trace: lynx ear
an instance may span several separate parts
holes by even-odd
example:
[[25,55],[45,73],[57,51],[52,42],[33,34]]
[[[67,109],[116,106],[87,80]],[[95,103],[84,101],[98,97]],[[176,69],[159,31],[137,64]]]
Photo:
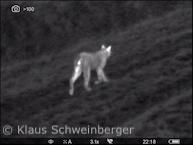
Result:
[[101,48],[102,50],[106,48],[105,45],[101,45]]
[[109,52],[110,54],[111,50],[111,45],[106,48],[107,52]]

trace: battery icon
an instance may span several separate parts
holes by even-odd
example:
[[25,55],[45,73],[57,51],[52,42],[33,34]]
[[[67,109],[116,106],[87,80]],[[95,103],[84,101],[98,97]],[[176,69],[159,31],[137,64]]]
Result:
[[169,139],[168,142],[170,144],[180,144],[180,139]]

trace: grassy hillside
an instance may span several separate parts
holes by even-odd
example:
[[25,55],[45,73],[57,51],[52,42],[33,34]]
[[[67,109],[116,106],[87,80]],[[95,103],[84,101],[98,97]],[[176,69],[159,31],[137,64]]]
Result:
[[[52,55],[43,55],[38,58],[24,61],[7,66],[4,66],[1,70],[1,102],[2,124],[10,124],[14,126],[18,124],[27,124],[37,126],[49,126],[53,124],[63,125],[66,124],[74,126],[87,126],[88,124],[94,126],[98,125],[105,126],[135,126],[135,133],[131,136],[138,137],[192,137],[192,69],[192,9],[186,9],[180,8],[163,16],[148,19],[125,29],[118,33],[112,33],[97,40],[88,39],[84,39],[80,42]],[[97,51],[102,43],[108,44],[112,44],[112,56],[109,60],[105,69],[110,82],[107,84],[94,85],[93,81],[97,78],[94,72],[92,78],[91,85],[93,89],[91,92],[86,92],[83,88],[82,77],[78,80],[75,86],[75,96],[68,96],[68,80],[71,75],[73,66],[72,66],[74,57],[81,51]]]
[[83,38],[100,37],[114,31],[119,31],[143,20],[147,18],[160,16],[179,7],[191,7],[191,1],[161,1],[157,2],[151,1],[95,1],[59,1],[55,2],[47,1],[18,1],[14,4],[18,4],[22,7],[34,7],[34,12],[24,12],[13,14],[10,10],[10,8],[14,3],[10,1],[1,1],[1,8],[2,20],[1,25],[2,31],[1,54],[1,60],[4,65],[17,61],[26,60],[30,58],[34,58],[44,54],[54,53],[62,50],[62,47],[69,47],[69,45],[76,43]]

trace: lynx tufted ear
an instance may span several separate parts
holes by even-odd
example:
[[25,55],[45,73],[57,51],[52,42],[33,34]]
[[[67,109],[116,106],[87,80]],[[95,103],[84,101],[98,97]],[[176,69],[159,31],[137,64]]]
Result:
[[101,49],[104,50],[106,48],[104,44],[102,46],[101,44]]
[[111,45],[107,47],[106,49],[110,54],[111,51]]
[[106,53],[107,51],[108,56],[111,56],[111,45],[106,48]]

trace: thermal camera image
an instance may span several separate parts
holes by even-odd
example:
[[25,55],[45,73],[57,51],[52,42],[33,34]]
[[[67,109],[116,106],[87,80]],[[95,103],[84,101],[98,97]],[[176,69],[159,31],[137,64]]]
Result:
[[[21,140],[26,144],[34,144],[44,138],[43,144],[54,144],[58,138],[58,144],[72,144],[76,142],[83,144],[102,144],[116,144],[120,143],[117,139],[123,139],[123,144],[129,144],[130,140],[137,138],[136,143],[147,144],[160,144],[158,137],[168,144],[192,144],[192,1],[151,1],[147,0],[133,1],[111,1],[107,0],[101,1],[63,1],[59,1],[1,1],[1,110],[1,143],[21,144]],[[85,139],[83,143],[81,139]]]

